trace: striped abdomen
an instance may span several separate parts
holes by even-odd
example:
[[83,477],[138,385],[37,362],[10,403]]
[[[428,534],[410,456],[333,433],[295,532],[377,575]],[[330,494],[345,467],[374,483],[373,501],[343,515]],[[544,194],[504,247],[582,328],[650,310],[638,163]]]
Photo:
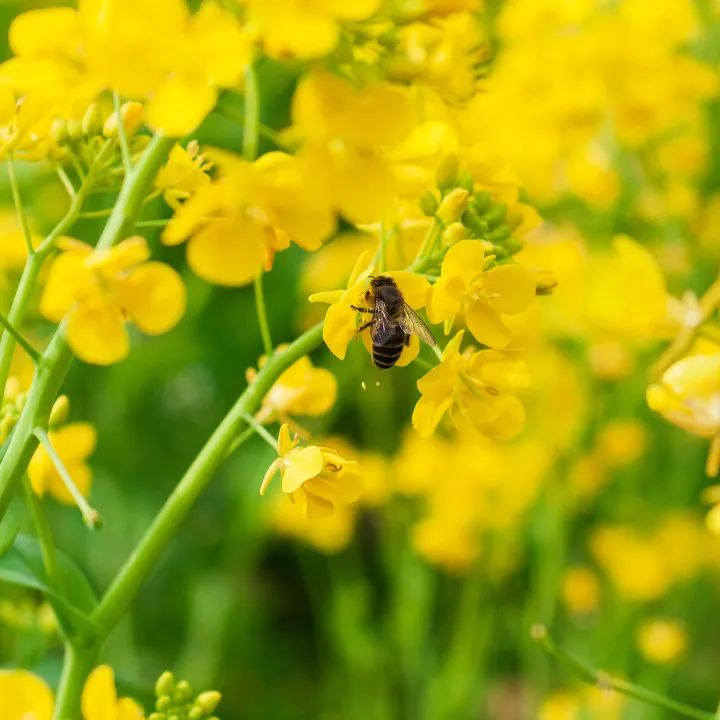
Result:
[[408,336],[399,325],[394,333],[386,340],[380,344],[373,341],[372,349],[373,361],[376,366],[381,369],[388,369],[395,365],[399,358],[405,345],[407,344]]

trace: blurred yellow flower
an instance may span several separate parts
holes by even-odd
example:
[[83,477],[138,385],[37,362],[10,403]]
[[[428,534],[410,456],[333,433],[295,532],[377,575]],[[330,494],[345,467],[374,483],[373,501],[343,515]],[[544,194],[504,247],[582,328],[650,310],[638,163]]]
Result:
[[[48,432],[48,438],[81,494],[87,498],[92,482],[92,472],[87,462],[95,447],[97,437],[95,429],[90,423],[75,422]],[[73,498],[59,474],[45,448],[41,443],[36,450],[28,466],[28,475],[34,491],[41,497],[47,492],[60,502],[69,505],[75,504]]]
[[615,692],[596,687],[589,687],[573,692],[565,690],[557,691],[545,698],[541,705],[538,720],[620,720],[625,703],[623,696]]
[[340,39],[343,21],[364,21],[380,8],[381,0],[345,0],[338,2],[329,0],[238,0],[246,9],[246,17],[249,32],[259,38],[265,52],[274,58],[309,58],[323,56],[334,50]]
[[336,453],[332,448],[315,446],[297,447],[298,439],[291,439],[288,426],[284,423],[280,429],[278,437],[278,458],[271,464],[262,481],[260,493],[264,494],[270,482],[279,470],[282,477],[282,489],[292,502],[297,503],[306,517],[314,518],[330,515],[339,507],[346,506],[358,500],[362,489],[362,484],[357,462],[347,460]]
[[708,530],[716,535],[720,535],[720,485],[714,485],[707,488],[703,491],[703,501],[713,506],[708,513],[706,517],[706,523]]
[[621,467],[629,464],[639,459],[645,451],[647,444],[647,430],[640,421],[628,419],[617,419],[609,422],[600,429],[595,440],[595,450],[597,457],[609,467]]
[[168,265],[158,262],[148,262],[149,250],[144,238],[137,236],[126,239],[114,247],[99,251],[82,242],[67,238],[58,243],[63,251],[52,263],[40,302],[40,311],[49,321],[58,322],[67,317],[67,338],[74,352],[84,361],[104,365],[125,359],[129,351],[129,339],[125,323],[131,322],[145,333],[152,335],[164,333],[177,324],[185,309],[185,289],[179,274]]
[[459,352],[464,332],[460,331],[444,348],[440,364],[431,370],[417,382],[421,395],[415,407],[412,418],[413,426],[422,437],[430,437],[444,416],[448,412],[452,425],[459,429],[471,429],[498,440],[509,440],[522,430],[525,420],[525,411],[519,399],[512,393],[527,386],[528,380],[525,365],[522,361],[498,351],[488,350]]
[[[331,409],[335,402],[337,394],[337,382],[333,374],[328,369],[315,367],[309,357],[304,356],[282,373],[264,398],[257,419],[264,423],[277,419],[287,423],[289,416],[312,416],[323,415]],[[252,382],[256,372],[253,368],[246,372],[248,383]],[[266,359],[263,355],[258,364],[260,368]],[[280,345],[277,350],[282,351],[285,346]]]
[[442,262],[441,275],[428,294],[427,309],[431,322],[445,322],[448,332],[458,314],[462,313],[469,330],[479,342],[494,348],[504,348],[510,344],[511,332],[503,322],[501,315],[513,315],[521,312],[529,306],[535,295],[536,283],[534,274],[519,264],[498,265],[488,270],[482,244],[474,240],[463,240],[450,247]]
[[561,596],[564,604],[573,615],[587,615],[598,610],[600,599],[600,585],[596,574],[588,568],[583,566],[575,566],[567,569],[564,574],[562,580]]
[[643,656],[650,662],[660,665],[672,664],[678,661],[686,649],[687,643],[687,635],[682,625],[675,620],[658,618],[644,621],[637,631],[637,641],[638,647]]
[[[311,303],[330,303],[326,313],[323,328],[323,338],[327,346],[336,357],[344,360],[350,340],[358,336],[359,316],[352,306],[369,308],[370,301],[368,296],[369,280],[373,272],[373,267],[364,267],[368,257],[363,253],[359,258],[350,276],[346,290],[337,290],[315,293],[308,298]],[[420,275],[407,271],[386,271],[381,274],[391,277],[395,281],[407,304],[414,309],[422,308],[430,283]],[[402,367],[414,360],[419,351],[419,343],[417,337],[413,336],[409,345],[404,348],[396,365]],[[367,349],[371,349],[371,327],[359,333]]]
[[[50,720],[53,713],[54,698],[52,691],[41,678],[27,671],[21,670],[0,670],[0,714],[4,720]],[[118,698],[115,687],[113,671],[110,667],[103,665],[94,669],[90,674],[83,689],[81,706],[83,720],[144,720],[144,713],[138,704],[130,698]]]
[[177,209],[182,202],[190,197],[197,189],[210,182],[210,178],[207,172],[213,165],[204,155],[199,153],[199,144],[194,140],[189,142],[185,148],[178,144],[174,145],[171,151],[167,162],[158,172],[154,181],[155,189],[161,191],[164,199],[171,208]]
[[289,248],[291,241],[308,250],[316,250],[335,230],[335,219],[327,201],[308,177],[304,176],[295,157],[279,152],[269,152],[251,164],[226,152],[215,151],[205,154],[217,168],[217,176],[210,182],[199,185],[192,196],[180,206],[162,234],[164,244],[175,245],[188,240],[187,257],[189,265],[196,274],[209,282],[227,286],[240,286],[251,282],[264,269],[271,269],[275,252]]
[[[251,59],[250,41],[236,16],[212,0],[205,0],[193,16],[183,0],[160,0],[150,3],[139,0],[86,0],[76,10],[69,8],[40,9],[21,14],[13,22],[10,29],[10,44],[15,55],[0,70],[22,90],[41,83],[49,86],[58,75],[65,80],[64,85],[85,89],[86,102],[103,89],[117,90],[124,97],[146,99],[146,121],[154,128],[172,136],[181,136],[194,130],[215,105],[218,89],[238,86]],[[67,38],[75,38],[71,47]]]

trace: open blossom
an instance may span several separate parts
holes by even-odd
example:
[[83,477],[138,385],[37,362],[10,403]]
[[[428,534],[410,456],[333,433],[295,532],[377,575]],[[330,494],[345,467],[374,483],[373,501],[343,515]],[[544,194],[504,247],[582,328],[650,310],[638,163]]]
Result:
[[449,249],[443,261],[439,280],[433,285],[428,297],[427,307],[429,318],[434,322],[445,322],[449,327],[461,312],[469,330],[479,342],[494,348],[504,348],[511,342],[511,333],[501,316],[520,313],[528,307],[535,296],[536,282],[533,273],[519,264],[498,265],[486,271],[486,260],[481,243],[473,240],[461,240]]
[[154,181],[155,189],[161,191],[164,199],[171,208],[177,210],[182,201],[186,200],[201,187],[210,183],[210,178],[207,173],[213,165],[204,155],[199,153],[199,144],[193,140],[188,143],[186,147],[176,144],[170,152],[167,163],[159,170]]
[[[87,462],[95,447],[97,437],[95,429],[89,422],[74,422],[47,433],[50,442],[82,495],[87,496],[92,482],[92,472]],[[36,450],[28,466],[28,476],[35,493],[42,497],[46,492],[62,503],[73,505],[74,499],[61,478],[53,462],[44,446],[40,444]]]
[[464,331],[460,331],[445,347],[440,364],[428,372],[417,383],[421,396],[415,407],[412,418],[413,426],[422,437],[430,437],[447,412],[455,429],[474,430],[494,439],[507,440],[515,436],[522,430],[525,420],[525,412],[522,404],[513,392],[526,387],[528,382],[527,372],[523,362],[501,352],[493,350],[459,351]]
[[[350,340],[358,335],[359,320],[357,311],[351,307],[367,307],[366,293],[369,287],[369,279],[373,271],[373,267],[363,267],[367,259],[364,253],[358,260],[349,280],[347,289],[315,293],[308,299],[314,303],[330,303],[326,314],[323,329],[323,338],[327,346],[336,357],[344,360]],[[387,271],[382,274],[391,277],[395,282],[403,295],[405,302],[413,309],[422,308],[429,285],[428,281],[420,275],[407,271]],[[408,364],[417,357],[419,350],[418,337],[412,336],[409,345],[404,348],[396,365],[401,367]],[[367,327],[360,334],[366,347],[371,350],[371,328]]]
[[[5,720],[51,720],[54,702],[53,693],[43,679],[25,670],[0,670],[0,716]],[[118,698],[112,669],[104,664],[94,669],[90,674],[83,689],[81,701],[82,720],[144,720],[144,713],[138,704],[130,698]]]
[[185,288],[177,272],[164,263],[148,261],[149,249],[144,238],[135,236],[127,239],[112,248],[97,250],[77,240],[67,238],[58,243],[63,251],[52,263],[40,303],[40,310],[44,317],[56,323],[67,317],[67,338],[74,352],[84,361],[104,365],[122,360],[129,353],[129,340],[126,324],[130,322],[149,335],[163,334],[177,324],[185,309]]
[[362,489],[362,485],[357,462],[346,460],[330,448],[314,446],[299,447],[297,438],[292,439],[287,425],[283,424],[280,429],[278,437],[278,458],[272,463],[264,477],[260,491],[262,495],[278,470],[282,477],[282,490],[293,502],[297,503],[304,514],[308,517],[318,517],[332,514],[337,507],[348,505],[359,499]]
[[146,122],[171,136],[181,136],[195,129],[214,106],[219,89],[238,86],[251,57],[250,42],[236,16],[211,0],[202,3],[197,13],[191,14],[184,0],[111,0],[104,2],[88,0],[80,3],[78,8],[55,8],[35,10],[19,15],[10,26],[10,45],[16,56],[0,67],[0,74],[11,81],[19,93],[31,97],[39,85],[44,89],[55,83],[84,95],[86,104],[103,89],[117,90],[124,97],[146,100]]
[[179,207],[162,234],[164,244],[173,245],[188,241],[187,254],[188,263],[196,274],[209,282],[227,286],[240,286],[251,282],[262,270],[271,268],[275,252],[289,248],[291,241],[308,250],[315,250],[335,230],[335,218],[328,204],[310,181],[303,175],[296,159],[282,152],[268,152],[253,163],[216,151],[208,155],[217,167],[218,175],[211,182],[200,185],[191,197]]

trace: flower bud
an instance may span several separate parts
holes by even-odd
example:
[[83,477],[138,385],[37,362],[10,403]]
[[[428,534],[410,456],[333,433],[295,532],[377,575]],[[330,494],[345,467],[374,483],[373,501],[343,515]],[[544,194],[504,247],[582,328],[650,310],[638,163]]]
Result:
[[67,121],[67,130],[68,136],[70,140],[77,140],[81,138],[83,134],[81,121],[74,118],[72,118]]
[[64,144],[68,139],[68,133],[67,122],[62,118],[57,117],[52,122],[49,131],[50,138],[58,145]]
[[186,703],[192,700],[193,694],[191,686],[187,680],[182,680],[176,683],[176,689],[172,697],[179,703]]
[[170,671],[165,671],[160,676],[156,682],[155,689],[155,693],[157,697],[169,695],[175,690],[175,680],[173,675]]
[[435,195],[431,192],[427,191],[419,198],[419,206],[424,214],[429,217],[433,217],[438,209],[438,201]]
[[485,215],[484,218],[487,223],[492,226],[498,225],[504,221],[507,213],[507,206],[503,203],[499,203],[491,208]]
[[458,161],[457,156],[453,155],[446,156],[438,167],[436,174],[436,183],[438,188],[443,192],[455,186],[457,181],[458,171]]
[[442,232],[442,241],[444,244],[449,246],[454,244],[459,241],[467,238],[467,231],[464,225],[459,221],[451,224]]
[[463,172],[459,177],[457,183],[459,187],[464,189],[471,193],[474,188],[474,180],[472,176],[469,172]]
[[444,197],[437,210],[436,217],[446,226],[460,219],[465,211],[468,201],[470,195],[469,191],[463,188],[455,188]]
[[52,427],[60,425],[64,423],[68,417],[70,406],[70,402],[68,396],[63,394],[57,398],[52,407],[49,418],[49,425]]
[[485,192],[481,192],[474,195],[470,205],[479,215],[482,215],[489,210],[491,203],[491,197],[489,193]]
[[203,710],[205,714],[209,715],[215,711],[221,700],[221,694],[217,691],[210,690],[202,693],[195,699],[195,706]]
[[500,225],[500,226],[490,232],[488,232],[486,237],[490,241],[495,243],[502,242],[510,238],[510,232],[508,227],[504,225]]
[[156,709],[160,711],[164,711],[169,709],[172,704],[172,700],[170,695],[166,694],[159,696],[156,702]]
[[96,103],[92,103],[87,109],[81,121],[81,126],[83,134],[88,136],[101,134],[103,124],[103,119],[100,109]]
[[[120,112],[126,136],[129,137],[135,134],[141,125],[143,116],[143,107],[141,103],[131,101],[122,105]],[[112,112],[105,121],[103,128],[103,135],[108,138],[117,137],[118,129],[118,117],[117,112]]]
[[187,720],[203,720],[206,716],[206,714],[201,707],[193,706],[190,710],[187,717]]

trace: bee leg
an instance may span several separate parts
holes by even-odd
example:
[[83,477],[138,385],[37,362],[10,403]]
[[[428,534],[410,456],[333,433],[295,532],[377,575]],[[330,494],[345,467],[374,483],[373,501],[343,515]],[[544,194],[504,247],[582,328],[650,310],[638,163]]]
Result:
[[370,314],[374,313],[374,310],[367,308],[360,307],[352,305],[349,307],[354,310],[358,312],[368,313]]
[[410,344],[411,339],[411,335],[410,333],[406,333],[404,343],[405,346],[409,346]]
[[372,326],[374,322],[374,320],[370,320],[370,321],[357,328],[358,333]]

